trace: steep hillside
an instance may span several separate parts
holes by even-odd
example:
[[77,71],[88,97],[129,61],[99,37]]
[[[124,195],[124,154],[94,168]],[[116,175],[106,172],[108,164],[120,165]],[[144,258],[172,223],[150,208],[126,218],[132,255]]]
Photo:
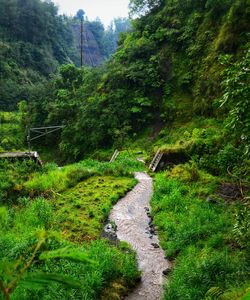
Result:
[[[249,80],[248,73],[249,57],[248,50],[248,17],[247,2],[243,0],[233,1],[227,0],[223,1],[223,10],[220,3],[209,1],[186,2],[176,1],[160,1],[151,6],[148,0],[149,11],[133,22],[133,31],[122,37],[118,50],[107,64],[105,70],[101,68],[97,70],[76,70],[71,72],[71,78],[67,85],[57,85],[61,81],[66,82],[65,75],[66,66],[54,83],[54,92],[57,96],[52,99],[51,96],[36,99],[36,105],[40,108],[40,103],[44,103],[42,113],[37,111],[39,122],[63,122],[67,124],[61,138],[61,147],[66,155],[67,149],[78,158],[91,149],[101,147],[110,146],[117,141],[118,136],[138,134],[142,129],[153,125],[158,131],[165,126],[171,126],[172,122],[178,120],[182,122],[190,120],[194,115],[205,117],[215,117],[227,123],[227,128],[231,129],[234,136],[234,142],[246,150],[249,146],[249,102],[247,101],[249,90],[248,84]],[[79,131],[88,133],[89,138],[84,140],[78,135]],[[139,2],[135,1],[135,8],[140,9]],[[66,113],[70,108],[71,114]],[[145,6],[146,1],[141,1]]]
[[[58,14],[58,9],[53,2],[49,1],[33,0],[22,1],[14,0],[0,0],[0,9],[2,13],[0,17],[0,110],[13,110],[17,109],[17,103],[22,100],[29,100],[34,89],[49,79],[51,75],[56,73],[60,65],[69,63],[80,66],[80,22],[77,16],[73,17],[62,16]],[[117,26],[113,29],[104,30],[104,27],[100,20],[89,22],[84,22],[83,43],[84,46],[83,51],[84,64],[88,66],[96,66],[100,64],[115,51],[117,45],[118,33],[128,28],[128,19],[118,19],[114,21]]]
[[51,73],[55,72],[59,64],[71,62],[75,60],[75,51],[73,43],[73,37],[69,27],[67,18],[58,15],[56,6],[51,2],[36,0],[21,1],[13,0],[14,1],[0,0],[1,15],[0,20],[0,37],[1,41],[0,52],[0,105],[1,109],[16,109],[16,103],[21,100],[27,98],[34,85],[39,82],[43,82]]
[[[82,32],[83,38],[83,64],[89,66],[96,67],[94,66],[99,66],[104,60],[104,58],[101,52],[100,46],[98,44],[94,35],[89,28],[88,24],[86,22],[83,27],[83,34]],[[78,51],[79,54],[81,50],[81,28],[80,24],[72,24],[72,28],[76,45],[76,47]]]

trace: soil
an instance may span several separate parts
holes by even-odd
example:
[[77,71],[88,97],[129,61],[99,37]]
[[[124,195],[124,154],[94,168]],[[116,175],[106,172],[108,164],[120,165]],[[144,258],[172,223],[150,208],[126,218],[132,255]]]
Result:
[[231,202],[237,200],[243,199],[246,192],[250,190],[250,187],[245,185],[242,185],[242,186],[239,184],[227,182],[222,182],[218,188],[217,193],[220,197],[229,202]]

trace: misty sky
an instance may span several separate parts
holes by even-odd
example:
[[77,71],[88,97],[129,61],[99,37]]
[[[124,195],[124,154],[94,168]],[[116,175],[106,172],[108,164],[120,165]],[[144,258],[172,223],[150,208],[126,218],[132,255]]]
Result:
[[75,15],[78,9],[83,9],[90,20],[94,20],[98,16],[106,26],[109,25],[110,21],[116,17],[128,17],[128,8],[129,0],[53,0],[59,7],[59,12],[64,14],[71,15]]

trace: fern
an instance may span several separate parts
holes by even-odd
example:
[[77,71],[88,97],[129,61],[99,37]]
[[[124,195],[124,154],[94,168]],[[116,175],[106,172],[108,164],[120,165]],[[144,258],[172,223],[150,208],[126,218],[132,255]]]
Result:
[[224,290],[219,287],[213,287],[209,289],[205,296],[205,300],[222,300],[223,298]]
[[31,273],[26,276],[20,281],[20,285],[24,286],[26,288],[33,289],[49,285],[52,282],[58,283],[63,285],[69,288],[74,288],[81,289],[82,285],[80,281],[70,278],[70,277],[59,274],[55,274],[37,273]]
[[72,261],[79,262],[95,264],[95,261],[89,259],[86,253],[81,252],[74,249],[68,248],[70,247],[66,247],[64,248],[63,248],[51,251],[47,251],[40,254],[39,259],[41,260],[45,260],[59,258],[64,258],[68,259]]
[[250,288],[238,288],[231,290],[232,289],[228,290],[225,291],[219,287],[213,287],[209,289],[205,296],[205,300],[230,300],[234,299],[241,300],[249,300],[250,298]]

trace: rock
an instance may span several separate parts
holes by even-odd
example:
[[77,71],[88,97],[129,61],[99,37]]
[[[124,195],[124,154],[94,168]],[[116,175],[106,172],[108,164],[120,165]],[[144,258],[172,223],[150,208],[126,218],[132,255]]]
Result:
[[167,269],[163,270],[162,274],[163,272],[163,276],[164,274],[165,276],[169,275],[170,271],[171,273],[171,269],[169,268],[165,268]]
[[149,225],[150,227],[153,222],[153,217],[152,216],[148,217],[150,218],[149,223],[148,223]]
[[[101,50],[95,37],[93,33],[87,23],[85,22],[83,25],[83,42],[84,40],[83,47],[83,61],[84,65],[92,66],[92,67],[96,66],[101,65],[104,60],[104,58],[102,54],[101,55]],[[76,46],[79,50],[79,52],[81,48],[80,41],[80,36],[81,26],[78,24],[73,24],[72,27],[73,33],[75,38]]]
[[153,235],[156,235],[155,229],[153,228],[151,229],[150,229],[149,233]]
[[111,242],[115,244],[117,243],[118,239],[117,240],[117,235],[115,231],[115,228],[113,228],[112,224],[108,223],[109,224],[106,224],[103,231],[101,235],[101,237],[106,238]]
[[156,243],[151,243],[151,245],[156,249],[161,247]]
[[218,204],[218,201],[209,196],[210,197],[207,197],[206,201],[213,204]]

